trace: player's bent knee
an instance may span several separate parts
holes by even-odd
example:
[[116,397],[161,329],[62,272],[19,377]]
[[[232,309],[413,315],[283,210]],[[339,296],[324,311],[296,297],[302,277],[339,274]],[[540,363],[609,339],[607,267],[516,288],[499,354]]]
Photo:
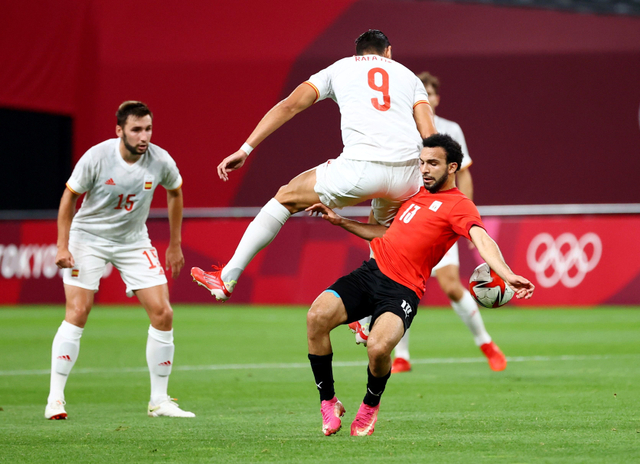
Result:
[[168,307],[163,311],[162,316],[162,322],[167,325],[171,325],[173,321],[173,311],[171,307]]
[[338,326],[346,322],[347,318],[347,314],[341,299],[335,292],[325,291],[316,298],[308,312],[307,319],[308,325],[313,324],[318,326],[325,330],[329,331]]
[[300,203],[300,199],[296,192],[287,189],[287,186],[282,186],[274,198],[284,207],[292,214],[293,214],[301,210]]
[[295,192],[290,186],[290,184],[287,184],[280,187],[274,197],[275,199],[285,206],[289,203],[295,200]]
[[326,309],[321,306],[317,305],[312,305],[307,314],[307,323],[308,327],[314,331],[323,331],[327,329],[328,315]]
[[276,200],[282,197],[287,197],[285,196],[290,195],[291,191],[289,184],[285,184],[285,185],[280,186],[275,196]]
[[159,330],[170,330],[172,326],[173,318],[173,311],[170,305],[164,305],[159,307],[151,312],[151,317],[150,317],[153,327]]
[[70,323],[76,326],[83,328],[86,323],[91,307],[83,304],[72,304],[67,303],[65,313],[65,320]]
[[387,358],[390,358],[393,347],[390,344],[382,342],[376,342],[375,338],[374,340],[369,339],[367,346],[368,357],[372,360],[383,360]]
[[449,299],[456,302],[460,301],[464,295],[464,288],[459,281],[443,288],[443,290]]
[[307,326],[309,334],[316,333],[328,333],[336,327],[344,322],[343,317],[332,308],[324,306],[319,306],[313,305],[308,312],[307,317]]

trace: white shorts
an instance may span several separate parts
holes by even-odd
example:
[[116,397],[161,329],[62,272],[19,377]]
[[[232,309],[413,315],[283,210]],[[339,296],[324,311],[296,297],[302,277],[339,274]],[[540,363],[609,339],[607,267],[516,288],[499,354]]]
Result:
[[456,242],[447,252],[443,257],[438,263],[437,265],[432,268],[431,276],[435,278],[435,271],[449,265],[454,265],[459,267],[459,254],[458,243]]
[[366,200],[372,199],[372,207],[376,220],[381,224],[388,225],[395,216],[401,204],[418,192],[422,184],[418,159],[404,162],[384,162],[356,160],[339,157],[334,160],[330,160],[316,167],[316,182],[314,189],[319,196],[322,203],[331,208],[339,208],[355,205]]
[[69,243],[69,249],[75,261],[74,267],[63,269],[63,282],[68,285],[76,286],[97,292],[100,280],[108,263],[112,263],[115,268],[119,271],[122,279],[126,285],[126,293],[128,297],[133,296],[133,291],[159,285],[166,284],[167,280],[156,250],[148,239],[125,245],[103,244],[90,243],[76,240],[72,238]]

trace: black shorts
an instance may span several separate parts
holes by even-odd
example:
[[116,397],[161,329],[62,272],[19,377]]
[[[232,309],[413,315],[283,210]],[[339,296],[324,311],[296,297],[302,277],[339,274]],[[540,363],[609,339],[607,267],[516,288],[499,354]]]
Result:
[[377,317],[386,312],[391,312],[399,316],[404,322],[405,331],[409,328],[416,313],[419,301],[418,295],[411,289],[392,280],[381,272],[373,258],[361,264],[363,265],[349,274],[340,278],[327,289],[337,293],[345,306],[348,317],[347,324],[372,315],[371,328]]

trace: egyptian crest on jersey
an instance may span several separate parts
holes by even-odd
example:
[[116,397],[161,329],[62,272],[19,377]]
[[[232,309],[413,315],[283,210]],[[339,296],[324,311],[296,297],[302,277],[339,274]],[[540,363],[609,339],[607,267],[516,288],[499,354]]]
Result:
[[429,210],[436,212],[440,207],[442,204],[442,202],[437,200],[436,200],[429,206]]

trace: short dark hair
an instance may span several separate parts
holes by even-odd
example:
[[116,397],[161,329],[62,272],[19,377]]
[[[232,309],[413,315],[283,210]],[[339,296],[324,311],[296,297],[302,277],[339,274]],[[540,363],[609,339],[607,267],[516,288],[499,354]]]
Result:
[[423,139],[423,146],[426,147],[433,148],[440,147],[445,151],[447,164],[454,162],[458,164],[456,172],[460,169],[464,155],[460,144],[454,140],[450,135],[437,133]]
[[425,87],[432,86],[436,94],[436,95],[440,95],[440,83],[439,79],[426,71],[419,74],[418,73],[418,77],[422,82]]
[[386,35],[379,30],[371,29],[359,36],[355,41],[356,51],[356,55],[362,55],[366,52],[382,55],[386,49],[391,45]]
[[147,105],[139,101],[124,101],[119,107],[116,113],[117,125],[124,128],[127,120],[130,115],[136,118],[140,118],[149,115],[152,119],[153,115]]

